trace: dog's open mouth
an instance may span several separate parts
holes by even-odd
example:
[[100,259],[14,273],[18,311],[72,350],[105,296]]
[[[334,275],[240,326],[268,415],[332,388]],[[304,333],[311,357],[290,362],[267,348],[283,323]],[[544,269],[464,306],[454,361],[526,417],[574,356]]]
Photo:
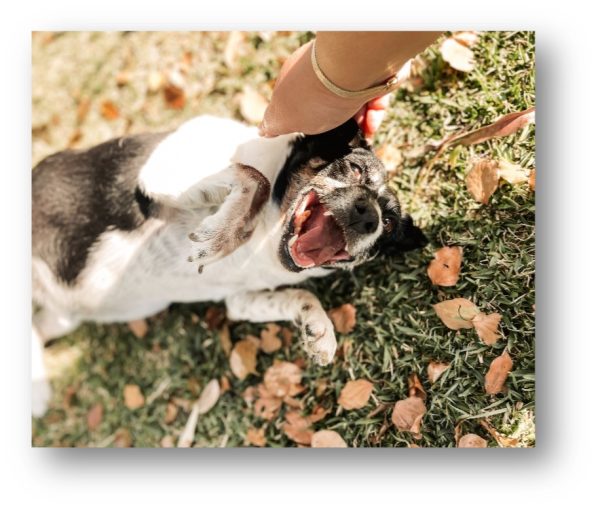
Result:
[[288,244],[290,254],[295,264],[301,267],[308,268],[350,259],[350,255],[347,251],[347,242],[342,230],[335,220],[332,214],[320,201],[316,192],[311,190],[304,198],[294,213],[292,221],[294,233]]

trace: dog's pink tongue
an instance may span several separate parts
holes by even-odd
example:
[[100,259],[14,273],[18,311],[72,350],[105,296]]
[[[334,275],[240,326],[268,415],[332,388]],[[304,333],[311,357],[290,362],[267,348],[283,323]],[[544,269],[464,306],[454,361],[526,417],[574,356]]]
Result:
[[319,205],[313,209],[311,215],[304,224],[304,232],[299,237],[296,243],[296,248],[297,254],[303,258],[311,259],[315,267],[333,259],[337,253],[343,250],[345,245],[345,241],[338,227],[332,217],[324,215],[325,210]]

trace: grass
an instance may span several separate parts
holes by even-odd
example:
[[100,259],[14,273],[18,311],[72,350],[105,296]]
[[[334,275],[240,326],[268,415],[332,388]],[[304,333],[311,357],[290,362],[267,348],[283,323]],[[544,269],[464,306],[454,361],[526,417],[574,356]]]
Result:
[[[477,68],[467,74],[450,70],[435,47],[425,52],[424,88],[416,92],[398,91],[374,145],[392,144],[403,149],[403,162],[391,181],[406,209],[426,231],[431,243],[423,252],[371,262],[353,271],[303,284],[320,298],[326,309],[350,302],[358,309],[356,330],[338,338],[344,350],[331,367],[321,368],[308,364],[304,370],[305,411],[319,403],[332,411],[314,428],[336,430],[350,446],[455,447],[455,427],[460,423],[463,433],[477,433],[495,447],[496,443],[478,422],[484,417],[502,433],[519,438],[519,446],[534,446],[535,355],[534,346],[535,196],[526,185],[502,185],[486,207],[473,201],[463,182],[473,160],[480,157],[501,158],[528,168],[535,167],[535,134],[532,126],[508,137],[445,152],[428,173],[423,168],[432,154],[415,157],[416,149],[457,129],[484,126],[505,113],[523,110],[535,104],[534,35],[526,32],[484,32],[475,50]],[[311,34],[249,34],[240,45],[238,64],[227,68],[222,58],[228,34],[206,33],[68,33],[33,35],[33,162],[72,143],[80,148],[123,133],[173,128],[189,117],[207,112],[239,118],[236,96],[247,83],[266,96],[282,60]],[[203,321],[208,304],[174,305],[150,321],[150,333],[139,341],[122,325],[86,325],[47,348],[49,362],[57,368],[53,374],[54,402],[44,418],[33,421],[32,443],[37,446],[112,446],[124,429],[130,432],[133,446],[157,446],[166,434],[177,438],[188,416],[181,407],[174,422],[164,423],[169,398],[195,399],[210,378],[228,376],[231,388],[199,423],[194,446],[242,446],[249,426],[266,426],[267,446],[296,446],[281,431],[282,416],[269,424],[256,417],[241,395],[249,384],[257,384],[275,359],[294,360],[305,357],[297,343],[272,355],[258,355],[258,375],[241,382],[232,375],[217,334]],[[473,331],[449,331],[431,309],[434,302],[457,297],[469,298],[485,312],[501,312],[501,340],[491,348],[480,342]],[[391,404],[407,396],[407,376],[417,372],[428,394],[421,440],[391,426],[391,407],[367,418],[379,404]],[[433,287],[425,271],[437,247],[455,244],[464,247],[464,258],[460,281],[453,287]],[[153,70],[169,70],[179,65],[183,69],[188,100],[183,110],[166,109],[162,96],[146,91],[147,77]],[[342,411],[335,402],[344,384],[353,378],[366,378],[376,385],[368,406],[356,411]],[[514,362],[505,393],[490,397],[483,392],[484,376],[491,361],[507,348]],[[123,386],[137,383],[147,398],[162,384],[164,391],[151,403],[131,412],[123,403]],[[452,365],[433,386],[426,379],[426,366],[433,359]],[[104,407],[103,422],[90,433],[85,418],[90,407],[101,402]],[[259,334],[262,324],[235,323],[230,326],[234,342],[249,333]],[[108,98],[118,106],[121,116],[112,122],[99,115],[99,105]],[[117,86],[116,75],[126,68],[133,76],[126,85]],[[316,386],[323,379],[329,384],[324,394],[317,399]],[[88,114],[78,118],[78,106],[89,100]]]

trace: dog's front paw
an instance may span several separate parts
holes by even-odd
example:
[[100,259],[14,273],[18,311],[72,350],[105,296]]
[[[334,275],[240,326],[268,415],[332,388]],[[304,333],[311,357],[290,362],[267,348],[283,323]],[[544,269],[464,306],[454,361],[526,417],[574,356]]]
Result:
[[315,317],[306,319],[301,326],[302,334],[302,339],[305,349],[317,364],[322,366],[332,363],[337,346],[337,343],[333,325],[324,312],[323,315],[315,315]]

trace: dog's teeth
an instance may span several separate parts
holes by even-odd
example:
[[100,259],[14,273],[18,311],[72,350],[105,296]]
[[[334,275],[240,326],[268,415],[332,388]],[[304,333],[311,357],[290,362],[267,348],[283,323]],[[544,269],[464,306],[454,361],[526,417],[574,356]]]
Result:
[[293,236],[288,243],[289,248],[290,247],[297,241],[298,237],[297,233],[296,235]]
[[323,215],[326,216],[331,216],[333,215],[332,212],[328,211],[325,211]]

